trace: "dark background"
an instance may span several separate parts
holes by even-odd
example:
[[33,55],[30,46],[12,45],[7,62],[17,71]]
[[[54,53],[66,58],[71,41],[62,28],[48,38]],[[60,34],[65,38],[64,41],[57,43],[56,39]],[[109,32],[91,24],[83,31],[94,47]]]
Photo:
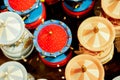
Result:
[[[78,19],[67,15],[64,11],[61,5],[61,1],[57,3],[52,5],[48,5],[45,3],[46,10],[47,14],[47,16],[46,20],[48,20],[53,19],[62,21],[68,25],[71,30],[72,34],[72,42],[71,46],[74,48],[73,53],[73,57],[75,56],[74,51],[74,50],[78,50],[79,42],[77,38],[77,31],[80,24],[83,20],[89,17],[97,15],[95,13],[95,11],[97,6],[100,6],[100,0],[96,1],[94,8],[90,11],[92,12],[90,12],[84,16]],[[45,78],[49,80],[62,80],[62,78],[60,77],[64,76],[64,72],[65,68],[66,65],[62,67],[58,68],[52,68],[45,65],[39,60],[38,55],[38,53],[35,48],[34,50],[30,56],[28,57],[27,58],[27,62],[22,61],[24,60],[17,61],[20,62],[24,65],[28,72],[32,74],[36,79],[41,78]],[[105,75],[105,80],[111,80],[115,77],[119,75],[120,75],[120,53],[118,53],[115,47],[114,54],[114,55],[111,61],[110,61],[106,64],[104,65]],[[11,61],[10,59],[6,58],[3,54],[1,50],[0,51],[0,65],[4,63],[4,62]],[[58,69],[61,69],[62,71],[63,72],[59,72]],[[33,30],[29,30],[33,33],[35,31]],[[0,0],[0,4],[2,3]],[[66,19],[63,18],[66,17]]]

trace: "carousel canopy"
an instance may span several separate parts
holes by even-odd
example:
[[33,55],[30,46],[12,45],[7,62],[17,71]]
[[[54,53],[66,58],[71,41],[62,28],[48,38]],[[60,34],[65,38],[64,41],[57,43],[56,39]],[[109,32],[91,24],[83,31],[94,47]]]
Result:
[[27,80],[27,72],[23,65],[17,62],[11,61],[9,62],[7,62],[1,65],[0,68],[0,80]]
[[102,9],[103,9],[105,13],[111,17],[116,19],[120,19],[120,0],[101,0]]
[[14,43],[19,40],[22,35],[24,31],[24,23],[21,17],[17,14],[13,12],[2,12],[4,13],[0,13],[0,44],[4,44],[5,45]]
[[30,54],[32,51],[34,47],[32,39],[33,36],[26,28],[21,38],[20,39],[21,42],[19,43],[20,42],[9,45],[0,47],[2,48],[1,49],[5,55],[6,56],[11,59],[16,60],[24,59],[25,58],[30,55]]
[[42,55],[47,56],[51,56],[55,57],[67,51],[71,44],[72,39],[72,35],[70,30],[66,24],[60,21],[56,20],[47,20],[49,21],[45,21],[44,24],[42,24],[38,27],[34,33],[35,38],[33,40],[34,44],[36,48]]
[[100,51],[105,49],[108,45],[113,43],[115,36],[115,31],[112,24],[106,19],[102,17],[92,17],[90,18],[89,18],[83,21],[80,25],[78,29],[78,38],[80,42],[80,44],[89,50],[94,51]]
[[99,61],[99,60],[92,56],[88,55],[80,55],[76,56],[69,61],[67,65],[65,70],[65,74],[66,80],[104,80],[104,69],[102,65]]

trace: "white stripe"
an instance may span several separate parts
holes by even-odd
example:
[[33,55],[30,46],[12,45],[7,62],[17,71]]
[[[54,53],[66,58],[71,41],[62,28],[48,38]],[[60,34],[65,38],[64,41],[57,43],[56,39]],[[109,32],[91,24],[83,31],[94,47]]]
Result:
[[[16,32],[18,33],[13,33],[17,35],[18,34],[20,34],[21,30],[21,25],[22,25],[20,21],[19,22],[16,18],[10,17],[8,17],[6,21],[6,26],[9,30],[9,28],[13,29],[12,28],[16,31],[15,32]],[[13,32],[15,31],[11,31],[12,32]]]
[[109,41],[110,37],[109,33],[104,33],[106,32],[99,31],[100,35],[107,41]]
[[6,31],[5,29],[6,33],[7,41],[10,41],[16,38],[13,33],[6,28],[5,27]]
[[95,39],[93,45],[93,47],[97,48],[100,47],[100,41],[98,35],[99,34],[96,34]]
[[94,26],[90,23],[87,23],[86,27],[85,25],[84,28],[86,30],[93,30]]
[[105,28],[108,27],[104,24],[100,22],[99,22],[97,26],[99,29],[101,28]]
[[13,68],[14,69],[16,68],[13,66],[9,66],[8,68],[8,72],[12,72]]
[[21,25],[18,23],[13,23],[15,24],[12,23],[8,23],[7,25],[7,29],[9,26],[9,28],[13,28],[14,29],[18,32],[20,32],[21,28]]
[[19,69],[17,70],[16,71],[11,73],[10,75],[23,78],[23,74],[21,70]]
[[19,32],[21,29],[21,23],[16,19],[12,17],[8,17],[10,18],[7,18],[7,20],[6,24],[8,28],[9,26],[13,28]]
[[5,29],[4,28],[0,38],[0,42],[4,43],[7,42],[6,36],[7,38],[6,33]]
[[85,60],[85,64],[84,64],[86,67],[92,64],[93,64],[93,62],[89,60]]
[[2,36],[4,28],[3,26],[1,26],[3,22],[4,24],[4,21],[0,19],[0,39],[3,38]]
[[119,0],[115,8],[112,13],[120,17],[120,2]]
[[97,78],[99,78],[99,71],[96,69],[88,69],[86,70]]
[[85,72],[84,75],[84,80],[90,80],[87,74]]
[[4,33],[3,34],[4,29],[2,26],[0,29],[0,40],[2,38],[3,39],[2,33],[3,35]]

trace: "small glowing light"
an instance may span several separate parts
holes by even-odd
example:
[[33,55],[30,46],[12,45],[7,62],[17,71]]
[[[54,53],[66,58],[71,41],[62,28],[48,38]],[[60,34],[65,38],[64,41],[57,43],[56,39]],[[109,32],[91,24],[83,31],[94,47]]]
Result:
[[57,66],[58,67],[60,67],[59,63]]
[[65,79],[65,77],[63,76],[60,78]]
[[53,32],[51,31],[49,31],[50,36]]
[[66,16],[65,15],[63,19],[66,20]]
[[58,69],[59,72],[62,72],[62,69]]

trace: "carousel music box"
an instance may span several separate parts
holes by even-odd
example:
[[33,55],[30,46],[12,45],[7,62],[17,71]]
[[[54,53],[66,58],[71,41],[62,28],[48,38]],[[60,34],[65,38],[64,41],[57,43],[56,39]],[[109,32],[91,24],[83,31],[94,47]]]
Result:
[[116,37],[115,42],[115,47],[116,47],[118,52],[120,52],[120,47],[119,49],[120,44],[119,46],[119,40],[118,40],[120,36],[120,8],[119,10],[120,5],[120,1],[118,0],[112,0],[114,1],[109,0],[103,1],[105,0],[101,0],[101,5],[102,9],[101,12],[101,16],[107,18],[114,26],[116,34],[115,37]]
[[45,5],[42,3],[38,3],[38,7],[37,8],[33,10],[24,17],[26,17],[24,21],[26,25],[25,26],[26,28],[31,29],[36,29],[34,28],[38,27],[38,25],[39,25],[44,22],[44,21],[46,18],[46,12]]
[[[103,0],[102,2],[102,0],[98,2],[98,4],[96,4],[94,11],[96,16],[100,16],[105,18],[109,20],[114,26],[115,32],[115,39],[114,43],[116,48],[117,48],[117,52],[120,52],[120,46],[119,48],[120,44],[119,46],[120,42],[119,40],[120,34],[120,21],[119,17],[116,16],[119,16],[119,6],[118,8],[119,4],[119,0],[115,0],[111,1],[109,0],[105,1]],[[100,2],[101,4],[100,6],[99,4]]]
[[64,0],[62,3],[63,10],[69,15],[76,18],[79,18],[83,16],[92,10],[93,7],[95,2],[94,0],[78,0],[80,1],[76,0]]
[[104,12],[109,16],[115,19],[120,19],[120,8],[119,10],[120,6],[120,1],[118,0],[111,0],[113,1],[109,0],[101,0],[101,5]]
[[1,26],[0,31],[0,35],[1,39],[0,37],[1,50],[3,51],[4,55],[11,59],[16,60],[20,60],[22,59],[26,61],[25,59],[32,51],[34,47],[33,42],[32,43],[33,36],[25,27],[24,23],[22,19],[17,13],[11,12],[3,12],[1,13],[0,14],[0,24]]
[[101,16],[105,17],[106,18],[114,25],[116,32],[116,36],[118,36],[118,34],[120,37],[120,34],[119,34],[120,32],[120,10],[119,9],[120,5],[120,1],[118,0],[112,0],[114,1],[109,0],[103,1],[105,0],[101,0],[101,6],[103,11],[101,11]]
[[120,52],[119,42],[120,32],[120,19],[115,19],[111,17],[106,14],[105,13],[102,9],[100,12],[100,15],[98,15],[107,19],[114,25],[115,33],[115,39],[114,43],[116,48],[117,48],[117,52]]
[[78,29],[78,34],[77,32],[78,39],[83,48],[83,49],[82,53],[86,53],[91,54],[95,56],[97,55],[97,58],[100,59],[101,62],[104,63],[105,63],[112,59],[111,57],[113,56],[114,48],[113,42],[115,38],[115,31],[113,26],[112,23],[108,22],[110,21],[102,17],[91,17],[83,21],[80,25]]
[[105,74],[103,66],[99,60],[93,56],[86,54],[81,54],[83,55],[78,55],[72,58],[68,63],[65,69],[65,74],[66,80],[104,80],[104,76]]
[[51,67],[57,67],[65,65],[70,58],[71,58],[72,54],[71,50],[69,49],[71,45],[72,39],[72,35],[70,30],[68,26],[64,23],[58,20],[50,20],[46,21],[37,28],[34,33],[34,37],[33,41],[36,48],[39,53],[40,58],[45,64],[50,66]]
[[28,80],[27,77],[27,72],[25,68],[21,63],[13,61],[8,61],[10,62],[6,62],[0,66],[0,80]]
[[109,20],[114,26],[115,31],[116,33],[115,37],[120,37],[120,19],[115,19],[109,16],[108,16],[102,9],[100,13],[101,13],[99,16],[103,17]]
[[24,66],[20,63],[15,61],[10,61],[3,63],[0,67],[0,80],[35,80],[35,78],[29,73],[27,73],[27,71]]
[[27,14],[38,7],[39,3],[39,0],[27,0],[29,1],[23,0],[4,0],[4,3],[8,10],[14,12],[18,13],[19,15],[23,15]]

